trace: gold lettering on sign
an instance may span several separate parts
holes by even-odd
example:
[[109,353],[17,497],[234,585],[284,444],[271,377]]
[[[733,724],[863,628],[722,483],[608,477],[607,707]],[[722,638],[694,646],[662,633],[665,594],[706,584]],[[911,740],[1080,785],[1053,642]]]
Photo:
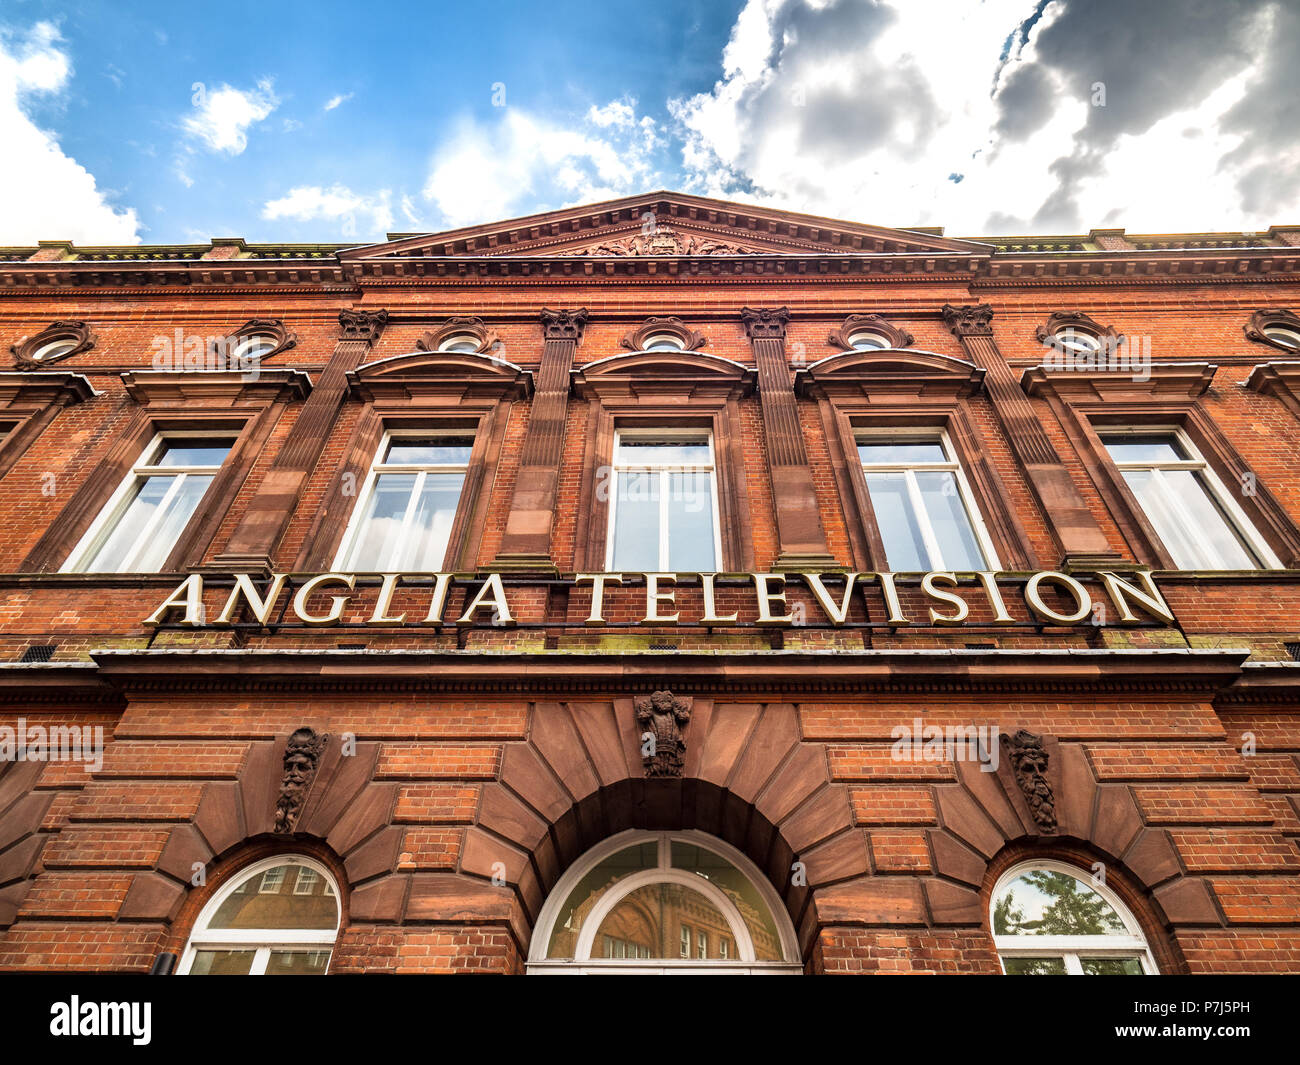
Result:
[[[876,618],[882,601],[890,627],[913,624],[904,612],[896,573],[885,571],[866,573],[750,573],[746,575],[706,573],[579,573],[571,580],[574,586],[591,585],[591,610],[582,625],[597,627],[610,624],[605,615],[607,592],[615,586],[639,579],[645,581],[645,612],[638,624],[654,626],[690,625],[710,628],[735,625],[836,627],[848,625],[855,593],[861,593],[868,619]],[[396,608],[406,580],[423,586],[433,579],[425,625],[442,625],[455,573],[365,574],[331,572],[304,576],[291,601],[291,617],[304,626],[340,625],[347,606],[357,593],[357,580],[378,585],[365,625],[412,627],[407,611]],[[957,626],[970,622],[973,602],[968,594],[982,592],[992,611],[992,620],[978,623],[1002,626],[1022,624],[1009,610],[996,572],[933,572],[901,575],[908,586],[918,583],[921,595],[932,602],[924,626]],[[1080,580],[1060,571],[1039,571],[1028,576],[1022,592],[1025,604],[1036,621],[1059,625],[1080,624],[1092,614],[1093,598]],[[1175,616],[1147,570],[1122,574],[1102,570],[1091,575],[1116,609],[1118,624],[1136,625],[1148,618],[1166,625],[1176,625]],[[234,626],[243,608],[260,625],[274,629],[276,608],[296,575],[273,573],[262,592],[249,573],[237,573],[212,626]],[[207,627],[204,577],[196,572],[184,579],[143,623],[154,627],[169,624],[191,628]],[[501,573],[488,573],[467,600],[456,625],[515,625]],[[716,581],[720,576],[738,585],[745,578],[752,582],[755,618],[741,622],[739,609],[725,615],[718,614]],[[677,601],[680,582],[692,583],[699,577],[701,616],[683,621]],[[1044,586],[1058,590],[1074,603],[1062,611],[1047,603]],[[332,587],[346,592],[329,596],[329,608],[312,610],[311,598]],[[810,594],[791,606],[789,581],[802,582]],[[820,608],[821,618],[803,616],[809,597]],[[460,581],[469,586],[476,578],[465,574]],[[843,578],[842,590],[826,581]],[[879,587],[879,600],[870,594],[873,583]]]
[[976,574],[982,585],[987,597],[995,612],[993,623],[999,625],[1015,624],[1015,619],[1007,610],[1006,606],[996,582],[996,573],[989,571],[981,571]]
[[227,625],[232,624],[237,607],[241,598],[248,605],[253,615],[260,624],[265,626],[288,578],[288,574],[275,574],[264,598],[257,590],[248,574],[235,574],[235,583],[223,609],[216,619],[216,624]]
[[196,573],[187,578],[157,609],[144,623],[148,625],[160,625],[168,612],[173,609],[183,609],[184,613],[179,624],[188,627],[200,627],[204,625],[203,582],[202,576]]
[[[1026,601],[1032,611],[1042,619],[1063,624],[1074,624],[1089,616],[1092,605],[1089,593],[1077,580],[1063,573],[1052,571],[1043,571],[1033,575],[1026,584],[1025,595]],[[1039,588],[1044,581],[1062,585],[1075,598],[1077,606],[1075,613],[1067,615],[1059,613],[1047,605],[1042,598]]]
[[659,589],[659,581],[665,581],[676,584],[676,574],[666,573],[646,573],[646,611],[642,624],[661,624],[676,625],[681,614],[677,611],[670,615],[659,615],[658,610],[660,604],[675,605],[675,590],[664,592]]
[[843,625],[847,619],[851,597],[858,574],[854,572],[845,575],[846,582],[841,603],[835,604],[819,573],[807,573],[801,574],[820,605],[835,626]]
[[481,609],[493,608],[493,623],[510,626],[515,624],[507,603],[500,573],[491,573],[487,578],[462,615],[457,621],[457,625],[472,625],[475,612]]
[[944,614],[931,607],[928,614],[932,625],[960,625],[969,615],[969,606],[964,599],[945,588],[936,587],[936,583],[941,581],[946,585],[953,588],[957,587],[957,579],[954,573],[936,572],[929,572],[922,578],[922,590],[931,597],[952,605],[956,608],[954,613]]
[[723,616],[718,616],[716,612],[715,593],[714,585],[716,574],[710,573],[701,574],[702,594],[704,606],[704,614],[699,623],[703,625],[732,625],[738,623],[738,612]]
[[312,594],[322,587],[329,584],[340,584],[351,590],[355,587],[356,574],[324,573],[309,579],[299,590],[293,599],[293,612],[305,624],[313,626],[333,625],[339,622],[350,596],[333,596],[330,609],[326,614],[316,615],[308,612],[307,605]]
[[431,599],[430,606],[425,618],[425,623],[441,623],[445,609],[446,601],[450,585],[451,573],[436,573],[434,589]]
[[603,598],[606,583],[623,584],[622,574],[606,573],[576,574],[575,584],[580,585],[588,582],[592,584],[592,596],[590,613],[584,624],[592,626],[602,626],[606,624],[603,614]]
[[1176,624],[1173,613],[1156,587],[1149,571],[1139,571],[1134,574],[1142,587],[1136,587],[1128,581],[1111,572],[1099,571],[1097,576],[1120,614],[1120,622],[1127,624],[1136,623],[1140,620],[1129,607],[1128,598],[1132,597],[1152,616],[1170,625]]
[[394,573],[384,574],[378,597],[373,612],[365,624],[374,625],[402,624],[406,617],[405,613],[390,617],[388,613],[400,574]]
[[[788,612],[788,604],[786,599],[785,580],[784,575],[769,573],[754,573],[752,576],[756,586],[758,605],[758,616],[755,623],[762,625],[783,625],[793,623],[794,617]],[[780,615],[772,615],[772,603],[779,603],[787,612]],[[769,588],[769,582],[779,582],[779,587],[774,590]]]

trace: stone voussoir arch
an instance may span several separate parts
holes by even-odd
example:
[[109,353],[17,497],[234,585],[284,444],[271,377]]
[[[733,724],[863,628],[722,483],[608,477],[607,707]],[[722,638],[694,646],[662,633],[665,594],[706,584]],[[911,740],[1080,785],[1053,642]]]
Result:
[[996,772],[983,771],[975,761],[956,762],[956,781],[933,787],[938,825],[926,831],[935,873],[923,883],[932,923],[987,928],[989,898],[993,883],[1012,864],[1037,857],[1064,859],[1078,865],[1085,876],[1098,863],[1115,876],[1111,882],[1142,924],[1163,971],[1182,969],[1171,934],[1180,926],[1221,926],[1224,920],[1207,879],[1187,873],[1167,828],[1147,823],[1130,784],[1099,782],[1083,744],[1017,732],[1047,757],[1043,773],[1018,774],[1010,736],[1004,735]]
[[825,743],[803,741],[797,708],[793,704],[724,702],[710,697],[685,695],[691,717],[684,731],[686,747],[681,776],[647,777],[641,751],[641,732],[635,713],[636,695],[600,701],[536,702],[527,740],[504,745],[498,779],[484,786],[475,823],[466,830],[459,870],[472,876],[503,879],[516,894],[521,956],[527,954],[532,929],[548,896],[566,870],[597,843],[630,829],[699,831],[730,843],[763,871],[780,898],[797,933],[802,959],[809,964],[818,929],[817,896],[826,887],[870,874],[866,832],[856,825],[847,786],[832,781]]

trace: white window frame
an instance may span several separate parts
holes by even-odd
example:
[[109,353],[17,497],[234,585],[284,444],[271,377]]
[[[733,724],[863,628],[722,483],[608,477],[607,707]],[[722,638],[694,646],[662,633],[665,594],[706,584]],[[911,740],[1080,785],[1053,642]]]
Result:
[[[671,333],[656,333],[645,338],[642,347],[643,352],[676,350],[677,351],[686,351],[686,346],[681,337]],[[655,347],[658,342],[662,346]],[[669,344],[660,343],[665,341]]]
[[269,869],[262,874],[258,888],[258,894],[280,894],[285,878],[282,865],[278,865]]
[[[668,524],[670,494],[668,489],[671,473],[709,473],[714,547],[714,571],[723,571],[721,528],[716,453],[713,433],[710,429],[673,428],[663,429],[639,428],[615,429],[611,469],[612,473],[607,521],[605,570],[613,571],[619,478],[621,473],[657,473],[659,477],[659,552],[657,572],[669,572],[670,538],[663,536]],[[709,466],[664,463],[619,465],[618,460],[621,442],[625,440],[633,441],[643,439],[691,442],[706,441],[709,451]]]
[[[893,347],[888,338],[873,330],[856,330],[848,338],[850,351],[865,351],[888,350]],[[880,342],[866,345],[860,343],[865,337]]]
[[[458,333],[447,337],[439,343],[438,350],[442,352],[455,353],[477,353],[481,344],[479,337],[466,333]],[[467,343],[470,347],[466,348]]]
[[1065,326],[1052,334],[1053,345],[1060,350],[1067,351],[1078,354],[1090,354],[1101,351],[1102,345],[1101,338],[1091,331],[1077,326]]
[[[1280,560],[1260,535],[1244,510],[1232,497],[1221,480],[1183,429],[1175,425],[1097,426],[1097,432],[1107,456],[1120,472],[1123,483],[1158,538],[1159,533],[1137,494],[1128,484],[1123,472],[1130,470],[1153,471],[1166,503],[1178,517],[1189,535],[1199,527],[1185,509],[1180,496],[1163,482],[1162,470],[1186,470],[1199,475],[1199,482],[1209,494],[1211,501],[1219,506],[1231,528],[1244,543],[1248,553],[1254,554],[1258,569],[1284,569]],[[1111,440],[1127,436],[1155,436],[1171,435],[1189,457],[1184,460],[1168,460],[1120,461],[1112,455],[1108,446]],[[1198,542],[1197,548],[1201,562],[1207,558],[1208,546]],[[1198,565],[1186,569],[1195,570],[1223,570],[1222,566]],[[1171,549],[1161,541],[1167,552]]]
[[1095,882],[1086,870],[1065,862],[1049,860],[1036,860],[1019,863],[1003,873],[995,885],[989,904],[989,926],[992,931],[992,909],[1010,882],[1029,872],[1044,871],[1069,875],[1097,894],[1112,907],[1126,928],[1127,934],[1087,936],[1011,936],[994,934],[993,938],[1002,972],[1006,972],[1004,960],[1020,958],[1063,957],[1067,975],[1084,975],[1081,958],[1138,958],[1143,975],[1157,975],[1159,971],[1140,927],[1123,901],[1105,884]]
[[[978,547],[984,558],[986,570],[994,571],[1000,569],[998,557],[984,520],[966,476],[961,462],[946,430],[887,429],[857,428],[854,432],[855,452],[857,444],[902,443],[939,443],[946,458],[944,462],[880,463],[864,463],[859,459],[868,498],[872,498],[866,473],[903,473],[905,478],[909,500],[916,515],[926,552],[930,571],[951,571],[951,567],[945,563],[915,476],[916,472],[949,472],[954,474],[960,499],[973,529]],[[883,543],[884,538],[877,521],[877,530]]]
[[1263,335],[1268,339],[1273,342],[1295,350],[1300,350],[1300,331],[1289,326],[1281,325],[1266,325],[1262,330]]
[[[200,430],[168,429],[157,432],[61,567],[59,572],[112,572],[119,573],[142,572],[128,568],[109,570],[89,570],[84,568],[114,530],[134,498],[137,483],[154,476],[174,476],[173,482],[138,538],[130,558],[134,560],[151,540],[185,478],[192,475],[211,475],[213,479],[208,490],[212,487],[238,441],[240,429]],[[219,466],[160,466],[153,463],[169,440],[218,439],[230,441],[230,448],[225,460]],[[190,521],[204,509],[205,493],[196,506]]]
[[[453,527],[464,501],[464,488],[470,463],[469,459],[463,464],[423,464],[389,463],[383,461],[393,442],[405,439],[429,439],[466,437],[475,439],[475,429],[446,427],[433,429],[403,428],[385,430],[355,503],[332,568],[347,572],[391,572],[396,568],[390,564],[393,558],[383,559],[379,568],[364,571],[354,570],[348,560],[359,543],[367,509],[378,477],[384,474],[415,473],[417,477],[408,498],[401,531],[391,550],[393,556],[400,554],[408,543],[418,501],[429,473],[458,473],[462,475],[461,491],[457,500],[457,509],[452,522]],[[451,540],[445,544],[439,566],[444,565]]]
[[273,335],[262,333],[256,333],[241,337],[230,354],[231,360],[256,360],[274,351],[278,345],[278,341]]
[[[526,971],[531,975],[715,973],[725,974],[796,975],[803,972],[797,938],[783,901],[768,879],[747,856],[718,838],[695,830],[653,831],[630,829],[600,842],[572,865],[551,890],[535,924]],[[677,883],[703,894],[727,919],[731,942],[736,948],[731,958],[702,960],[694,958],[610,959],[599,957],[597,935],[606,916],[630,893],[648,884]],[[756,960],[752,940],[742,915],[728,896],[707,879],[691,871],[671,867],[671,846],[674,841],[698,846],[730,862],[758,892],[776,924],[782,961]],[[656,842],[657,866],[624,876],[609,888],[584,919],[572,959],[551,959],[546,957],[556,922],[573,890],[590,870],[612,855],[633,845]],[[694,938],[687,955],[693,954]]]
[[67,354],[77,347],[78,342],[76,338],[63,337],[51,340],[43,344],[32,353],[31,359],[36,362],[51,361]]
[[[220,907],[237,888],[277,866],[297,866],[313,870],[333,889],[333,877],[323,864],[303,855],[278,855],[261,861],[239,871],[208,901],[199,914],[177,970],[178,975],[189,975],[199,950],[255,950],[248,975],[265,975],[272,951],[288,950],[298,952],[326,951],[332,957],[338,935],[341,910],[336,900],[336,921],[333,929],[212,929],[208,927]],[[329,893],[337,899],[336,889]]]

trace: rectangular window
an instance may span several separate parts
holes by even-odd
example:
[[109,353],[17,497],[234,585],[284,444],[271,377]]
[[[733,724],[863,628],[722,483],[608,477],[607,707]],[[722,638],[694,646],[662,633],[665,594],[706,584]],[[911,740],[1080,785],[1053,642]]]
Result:
[[259,893],[280,893],[283,884],[285,873],[285,867],[281,866],[266,871],[262,876],[259,888]]
[[158,572],[177,543],[234,444],[233,436],[199,434],[157,435],[63,566],[62,572]]
[[722,959],[726,959],[730,958],[730,943],[729,939],[725,937],[721,937],[719,943],[719,957]]
[[697,935],[697,958],[704,959],[708,958],[707,947],[707,933],[701,930]]
[[689,959],[691,955],[691,931],[690,927],[686,925],[682,925],[680,929],[680,946],[679,951],[680,957]]
[[316,871],[302,866],[298,871],[293,891],[297,895],[312,895],[319,878]]
[[890,570],[899,572],[997,570],[998,561],[960,465],[944,432],[927,435],[859,435],[856,446]]
[[1161,541],[1179,569],[1234,570],[1280,567],[1280,563],[1251,527],[1248,519],[1181,429],[1157,431],[1139,430],[1103,433],[1102,441]]
[[706,431],[619,431],[615,435],[607,568],[612,571],[712,572],[718,569],[721,557],[714,452],[712,434]]
[[443,565],[473,445],[473,438],[462,433],[389,433],[385,434],[346,533],[334,568],[349,571],[440,571]]

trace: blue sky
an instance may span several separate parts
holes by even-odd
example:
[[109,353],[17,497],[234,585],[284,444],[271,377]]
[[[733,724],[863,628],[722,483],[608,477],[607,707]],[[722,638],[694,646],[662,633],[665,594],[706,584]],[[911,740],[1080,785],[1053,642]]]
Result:
[[1300,221],[1300,135],[1289,112],[1300,89],[1300,13],[1294,0],[948,0],[759,0],[547,2],[112,4],[6,0],[0,8],[0,136],[20,165],[0,168],[0,245],[69,238],[81,243],[200,242],[217,235],[257,240],[362,242],[395,231],[434,230],[664,187],[891,225],[945,225],[951,234],[1084,231],[1095,226],[1126,226],[1134,232],[1250,228]]

